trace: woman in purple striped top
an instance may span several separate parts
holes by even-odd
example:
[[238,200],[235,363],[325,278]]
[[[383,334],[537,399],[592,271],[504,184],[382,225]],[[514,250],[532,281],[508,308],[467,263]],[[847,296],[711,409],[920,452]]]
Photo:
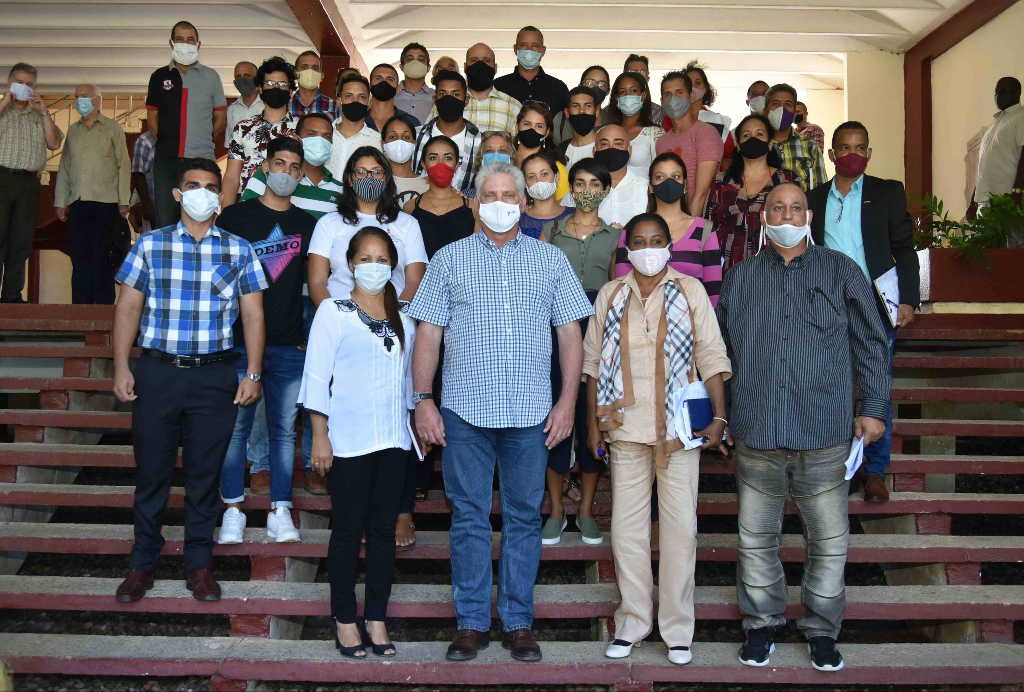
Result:
[[[668,224],[672,238],[670,266],[681,273],[694,277],[702,281],[713,306],[717,305],[722,279],[721,253],[719,242],[710,222],[703,218],[690,216],[686,202],[686,168],[681,158],[675,152],[665,152],[656,157],[649,168],[650,196],[648,211],[659,214]],[[633,269],[627,258],[627,250],[623,233],[616,256],[615,276],[619,278]]]

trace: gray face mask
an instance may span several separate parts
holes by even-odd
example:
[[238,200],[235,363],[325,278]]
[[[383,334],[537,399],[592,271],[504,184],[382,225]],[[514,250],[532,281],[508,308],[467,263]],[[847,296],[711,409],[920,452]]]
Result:
[[276,195],[283,197],[290,197],[294,192],[297,187],[299,181],[287,173],[277,172],[268,173],[266,184]]
[[688,112],[691,106],[691,100],[673,94],[670,98],[662,103],[662,111],[671,119],[675,119],[680,118]]

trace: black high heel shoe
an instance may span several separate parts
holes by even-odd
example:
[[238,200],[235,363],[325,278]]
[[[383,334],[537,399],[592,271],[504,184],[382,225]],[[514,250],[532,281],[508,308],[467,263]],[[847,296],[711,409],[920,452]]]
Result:
[[374,643],[367,629],[364,621],[360,623],[364,646],[369,646],[375,655],[385,657],[393,657],[397,655],[397,650],[393,642],[389,642],[384,644],[380,644]]
[[337,630],[337,626],[335,623],[335,643],[337,651],[343,656],[356,659],[365,659],[367,656],[364,643],[360,643],[359,645],[347,647],[342,645],[338,636]]

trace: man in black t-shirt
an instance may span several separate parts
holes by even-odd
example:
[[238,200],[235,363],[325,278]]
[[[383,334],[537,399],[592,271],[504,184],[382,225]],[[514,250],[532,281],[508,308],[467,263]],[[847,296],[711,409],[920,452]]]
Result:
[[[295,139],[279,137],[269,143],[263,169],[267,176],[266,189],[261,197],[235,204],[224,210],[218,220],[220,227],[251,242],[271,284],[263,294],[266,343],[262,376],[270,454],[271,511],[267,519],[267,536],[279,542],[298,542],[299,534],[290,515],[295,444],[296,405],[304,363],[303,286],[306,279],[305,259],[315,223],[312,216],[292,205],[290,198],[302,176],[303,145]],[[245,496],[244,475],[246,448],[257,406],[240,406],[230,446],[223,464],[220,487],[222,498],[227,505],[218,539],[221,544],[242,543],[246,519],[239,507]],[[235,323],[236,332],[242,329],[241,323]]]

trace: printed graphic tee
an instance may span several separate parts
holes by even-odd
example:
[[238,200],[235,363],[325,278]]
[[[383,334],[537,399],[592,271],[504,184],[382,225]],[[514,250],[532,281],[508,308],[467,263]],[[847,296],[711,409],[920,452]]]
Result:
[[[303,321],[303,297],[302,290],[306,275],[306,256],[315,222],[312,216],[294,206],[283,212],[270,209],[257,198],[235,204],[223,210],[217,221],[218,226],[250,242],[255,250],[270,284],[263,294],[267,346],[298,346],[304,344]],[[242,322],[240,318],[235,325],[235,343],[242,344]]]

